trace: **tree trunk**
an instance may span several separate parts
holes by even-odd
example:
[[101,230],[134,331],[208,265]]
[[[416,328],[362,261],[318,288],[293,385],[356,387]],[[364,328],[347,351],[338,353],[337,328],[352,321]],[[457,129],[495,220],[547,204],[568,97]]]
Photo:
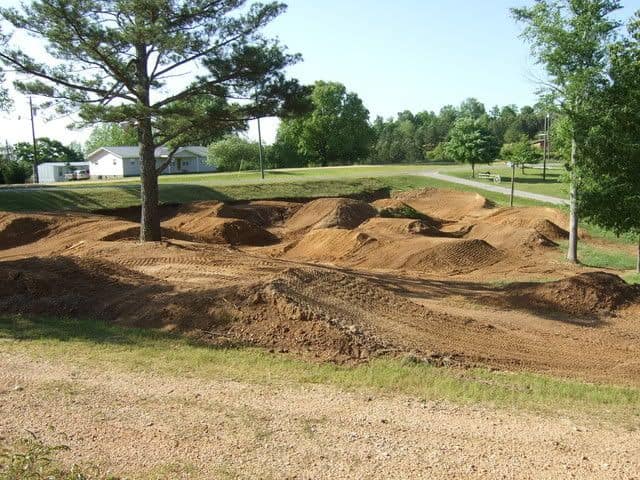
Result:
[[476,179],[475,178],[475,163],[473,162],[471,162],[472,168],[472,178]]
[[567,259],[571,262],[578,263],[577,247],[578,245],[578,219],[577,190],[576,165],[577,144],[576,143],[575,138],[572,138],[571,157],[571,161],[570,206],[569,242],[567,255]]
[[139,136],[139,153],[141,161],[141,218],[140,239],[142,242],[149,241],[161,241],[161,236],[160,219],[158,205],[159,198],[158,185],[158,175],[156,170],[155,149],[152,134],[151,124],[148,120],[140,121],[138,130]]

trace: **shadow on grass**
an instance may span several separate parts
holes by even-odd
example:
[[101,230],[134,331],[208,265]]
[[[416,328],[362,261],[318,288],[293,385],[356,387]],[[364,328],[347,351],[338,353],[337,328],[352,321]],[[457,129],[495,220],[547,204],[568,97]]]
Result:
[[140,345],[151,340],[174,339],[179,338],[175,335],[150,329],[124,328],[106,322],[95,320],[71,318],[57,318],[15,314],[1,314],[0,319],[0,338],[6,338],[18,340],[34,340],[51,339],[63,342],[79,340],[94,343],[126,345]]

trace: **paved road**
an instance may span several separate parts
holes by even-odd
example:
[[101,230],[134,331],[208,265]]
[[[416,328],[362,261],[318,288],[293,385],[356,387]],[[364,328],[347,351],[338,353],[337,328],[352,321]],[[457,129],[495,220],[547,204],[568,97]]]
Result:
[[[460,184],[476,188],[503,194],[506,195],[510,195],[510,188],[469,180],[436,172],[426,171],[419,174],[425,176],[447,182]],[[568,200],[556,197],[528,192],[520,190],[514,190],[514,197],[525,198],[556,205],[568,205]]]

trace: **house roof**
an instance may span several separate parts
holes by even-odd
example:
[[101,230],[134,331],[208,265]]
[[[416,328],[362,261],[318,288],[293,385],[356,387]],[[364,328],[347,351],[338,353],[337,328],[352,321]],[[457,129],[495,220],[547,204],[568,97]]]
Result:
[[39,163],[37,167],[44,166],[88,166],[90,162],[86,161],[84,162],[47,162]]
[[[118,146],[112,147],[108,147],[103,147],[89,154],[87,157],[90,158],[102,151],[107,151],[121,158],[139,158],[139,146]],[[178,149],[176,156],[187,152],[199,156],[206,157],[208,148],[200,146],[186,146]],[[155,157],[158,158],[166,157],[169,153],[169,149],[165,147],[158,147],[155,151]]]

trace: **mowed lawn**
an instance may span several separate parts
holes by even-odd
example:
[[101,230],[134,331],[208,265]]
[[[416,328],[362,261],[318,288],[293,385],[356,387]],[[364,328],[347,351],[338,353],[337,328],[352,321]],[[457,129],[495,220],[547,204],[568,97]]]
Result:
[[[419,175],[424,172],[435,171],[463,177],[469,173],[469,167],[465,165],[386,165],[272,170],[266,172],[265,179],[261,179],[259,171],[243,172],[160,176],[160,198],[162,203],[182,203],[201,200],[246,200],[270,198],[309,198],[327,196],[343,196],[366,195],[376,191],[385,190],[389,191],[428,187],[445,188],[479,192],[499,204],[508,204],[507,196],[460,185],[440,181]],[[138,205],[140,193],[139,178],[114,181],[55,184],[30,188],[0,188],[0,210],[11,211],[52,211],[67,210],[88,211],[128,207]],[[558,180],[551,180],[554,186],[539,185],[539,190],[559,189]],[[516,204],[521,206],[537,204],[531,200],[517,199]]]

